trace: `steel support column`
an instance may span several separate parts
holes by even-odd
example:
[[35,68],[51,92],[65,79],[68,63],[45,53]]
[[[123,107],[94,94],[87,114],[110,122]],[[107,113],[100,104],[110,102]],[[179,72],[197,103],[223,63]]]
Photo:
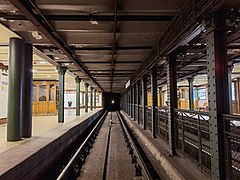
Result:
[[142,113],[143,123],[143,129],[146,130],[146,126],[147,122],[145,121],[147,121],[146,117],[146,113],[147,99],[147,77],[145,74],[142,78],[142,109],[143,107],[142,111],[143,115]]
[[66,69],[67,71],[66,67],[60,67],[59,69],[58,67],[59,81],[59,89],[58,104],[58,123],[63,123],[64,121],[64,91],[65,77]]
[[177,59],[175,52],[169,55],[167,73],[167,95],[168,109],[169,111],[168,116],[168,120],[169,138],[170,154],[173,155],[175,155],[176,151],[177,127],[177,123],[175,121],[175,115],[174,108],[177,108],[177,91],[176,64],[176,57]]
[[137,120],[138,125],[140,122],[140,84],[138,80],[136,86],[137,101],[137,118],[136,116]]
[[32,65],[33,59],[33,49],[31,44],[25,43],[24,46],[24,57],[22,62],[23,64],[23,70],[22,68],[23,74],[23,90],[22,109],[21,114],[22,118],[22,136],[23,138],[27,138],[31,137],[32,133],[32,77],[32,69],[33,63]]
[[133,118],[133,86],[131,86],[130,89],[130,98],[131,104],[130,117]]
[[21,133],[22,128],[21,109],[23,96],[22,98],[23,86],[23,80],[22,75],[23,71],[23,61],[24,43],[22,39],[16,38],[10,38],[9,53],[9,66],[8,73],[9,77],[8,86],[8,112],[7,119],[8,117],[7,130],[7,141],[16,141],[21,139],[22,131]]
[[225,13],[218,13],[213,16],[211,27],[207,28],[206,44],[207,42],[207,60],[208,82],[208,92],[209,114],[209,120],[210,142],[211,164],[211,178],[215,180],[220,179],[225,179],[225,163],[224,142],[223,121],[221,117],[222,114],[228,114],[229,110],[228,73],[227,59],[226,40],[226,27]]
[[75,79],[76,85],[76,116],[80,116],[80,87],[81,77],[80,79],[78,75]]
[[163,106],[162,101],[162,87],[159,87],[159,99],[160,103],[159,101],[159,106],[162,107]]
[[96,109],[96,91],[98,90],[94,90],[94,109]]
[[229,91],[229,113],[232,114],[233,113],[232,104],[232,81],[231,77],[233,66],[234,65],[229,65],[228,68],[228,77]]
[[88,112],[88,88],[89,84],[85,81],[85,85],[84,83],[85,89],[85,112]]
[[132,89],[133,87],[133,120],[136,120],[135,110],[136,98],[136,84],[133,84]]
[[93,110],[93,87],[91,85],[90,90],[90,110]]
[[193,84],[194,78],[188,78],[187,81],[188,79],[188,83],[189,97],[189,108],[190,110],[194,110],[194,105],[193,90]]
[[155,138],[156,136],[156,118],[155,113],[156,115],[157,98],[157,71],[155,65],[152,69],[151,78],[151,83],[152,99],[152,137]]
[[130,90],[128,88],[127,94],[128,102],[128,106],[127,104],[128,108],[127,106],[128,110],[128,116],[130,116],[130,102],[131,104],[130,99]]

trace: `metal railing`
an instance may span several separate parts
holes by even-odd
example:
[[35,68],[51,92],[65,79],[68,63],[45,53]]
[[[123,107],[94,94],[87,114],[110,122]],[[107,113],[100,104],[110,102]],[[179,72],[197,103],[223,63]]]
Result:
[[199,166],[201,170],[209,174],[210,174],[211,164],[210,144],[209,121],[208,122],[209,117],[207,112],[192,111],[183,109],[174,109],[175,113],[175,121],[177,129],[176,136],[176,144],[177,152],[179,152]]
[[145,106],[146,110],[146,128],[150,130],[151,132],[152,130],[152,108],[147,106]]
[[156,115],[155,113],[156,119],[156,135],[161,138],[165,140],[167,143],[168,141],[168,108],[160,107],[155,107],[156,109]]
[[234,115],[230,115],[224,114],[222,116],[224,124],[224,129],[225,147],[226,167],[226,175],[228,179],[234,179],[232,180],[239,179],[240,179],[240,116]]

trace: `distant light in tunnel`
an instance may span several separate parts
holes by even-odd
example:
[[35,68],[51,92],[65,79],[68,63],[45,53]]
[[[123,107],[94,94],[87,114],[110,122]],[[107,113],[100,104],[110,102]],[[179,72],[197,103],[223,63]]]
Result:
[[112,104],[116,103],[114,102],[116,101],[112,100]]

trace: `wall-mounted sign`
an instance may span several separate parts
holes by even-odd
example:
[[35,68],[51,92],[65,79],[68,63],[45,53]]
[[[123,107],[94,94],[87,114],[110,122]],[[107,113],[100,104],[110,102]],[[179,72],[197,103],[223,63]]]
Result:
[[0,74],[2,75],[1,78],[1,90],[4,91],[8,91],[8,74],[3,72]]

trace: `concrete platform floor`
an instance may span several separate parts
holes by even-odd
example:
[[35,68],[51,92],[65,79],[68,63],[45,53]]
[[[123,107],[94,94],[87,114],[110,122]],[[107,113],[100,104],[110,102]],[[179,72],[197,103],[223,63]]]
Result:
[[[8,142],[6,141],[7,129],[7,124],[4,124],[0,125],[0,153],[1,153],[21,144],[27,141],[31,140],[35,137],[38,137],[60,126],[61,124],[58,123],[58,116],[33,116],[33,123],[32,127],[33,127],[32,137],[27,139],[23,139],[19,141],[13,142]],[[72,120],[76,119],[76,110],[74,109],[65,109],[65,122],[62,124],[65,124],[72,121]],[[80,116],[85,115],[85,109],[81,109]],[[90,109],[89,112],[91,112]]]

